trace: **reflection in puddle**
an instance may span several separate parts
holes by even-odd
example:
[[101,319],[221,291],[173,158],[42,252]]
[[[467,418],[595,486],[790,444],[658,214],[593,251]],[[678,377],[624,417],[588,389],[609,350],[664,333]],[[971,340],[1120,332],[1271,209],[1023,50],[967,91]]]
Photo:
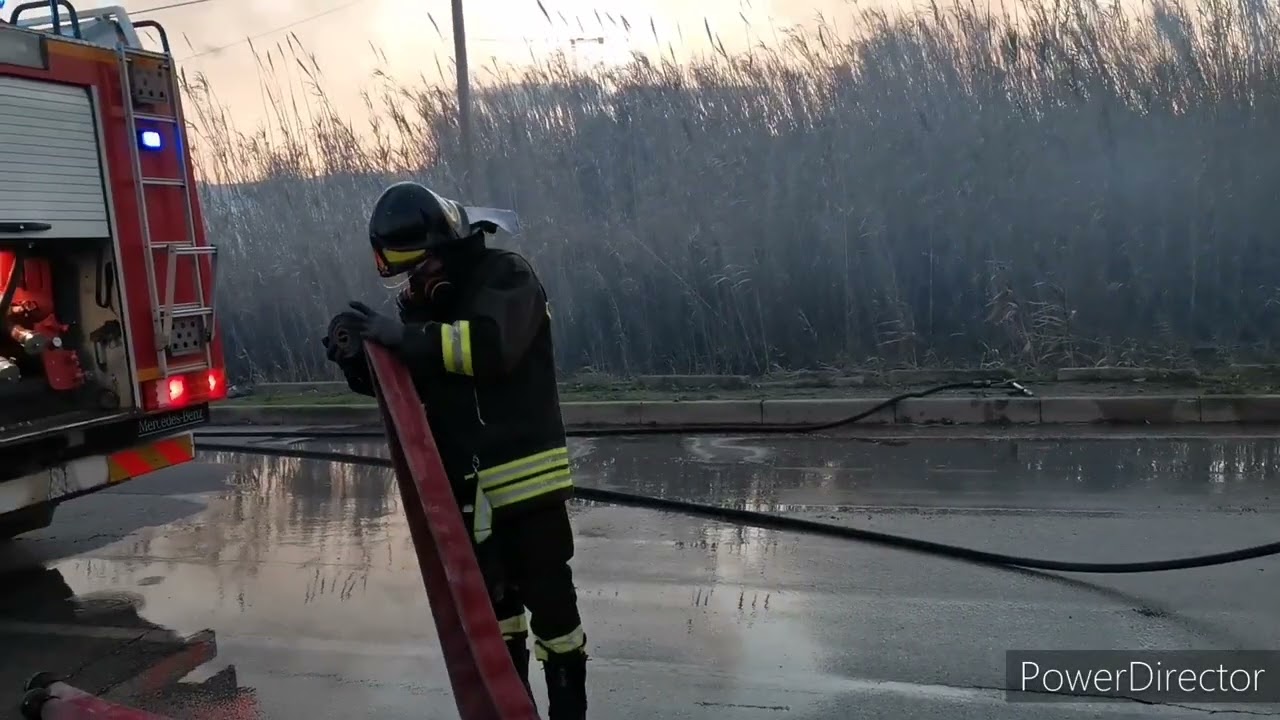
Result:
[[733,438],[713,436],[693,436],[686,439],[686,451],[694,460],[702,462],[721,462],[761,463],[768,460],[773,454],[772,448],[762,444],[753,444],[749,438]]
[[[201,460],[233,467],[226,487],[200,496],[201,510],[54,564],[60,584],[49,601],[28,595],[10,599],[4,617],[29,622],[114,626],[127,616],[179,638],[212,627],[220,637],[219,662],[233,664],[243,681],[279,708],[326,707],[331,698],[348,697],[352,708],[384,707],[387,717],[413,717],[423,702],[438,702],[448,687],[416,559],[390,470],[289,459],[201,453]],[[887,646],[916,641],[894,638],[908,622],[928,626],[918,634],[923,644],[979,614],[1040,613],[1043,606],[989,590],[990,577],[956,573],[945,580],[963,584],[955,599],[937,600],[899,569],[906,560],[860,546],[839,546],[758,529],[723,526],[674,515],[574,503],[578,553],[574,568],[593,647],[608,662],[715,668],[716,702],[753,702],[750,687],[785,665],[789,678],[879,668]],[[892,448],[831,439],[671,438],[651,437],[573,442],[573,455],[580,483],[770,512],[809,513],[874,509],[939,514],[950,512],[1058,512],[1141,512],[1144,508],[1220,501],[1274,509],[1278,444],[1270,441],[980,442],[921,442]],[[1097,644],[1127,634],[1109,609],[1093,618]],[[1042,629],[1027,621],[1007,642],[1030,643]],[[369,453],[368,442],[327,448]],[[140,495],[137,503],[170,499]],[[1087,610],[1071,606],[1073,619]]]
[[[204,511],[164,526],[142,529],[122,541],[57,564],[77,593],[89,595],[106,591],[128,596],[149,621],[187,633],[215,627],[223,644],[221,654],[237,665],[253,684],[279,702],[275,687],[294,675],[279,666],[285,656],[289,666],[323,664],[334,677],[363,686],[384,674],[386,658],[414,658],[399,671],[430,693],[444,692],[449,683],[439,664],[439,650],[410,537],[390,470],[287,459],[207,454],[201,460],[233,466],[226,490],[206,495]],[[674,516],[574,505],[574,523],[579,532],[579,551],[575,566],[585,616],[593,618],[592,642],[605,657],[671,659],[692,664],[711,663],[725,672],[724,692],[735,698],[733,674],[771,672],[780,658],[802,671],[818,662],[807,614],[787,611],[780,584],[798,583],[770,569],[777,561],[777,537],[767,531],[713,526]],[[702,603],[688,601],[695,587],[705,591]],[[628,609],[624,621],[616,614],[620,603]],[[772,657],[757,652],[772,644]]]
[[749,439],[705,437],[674,441],[662,438],[634,437],[612,440],[609,452],[596,451],[577,463],[578,477],[585,484],[761,511],[786,512],[809,510],[818,507],[854,509],[878,506],[911,506],[926,498],[948,506],[1012,510],[1030,498],[1059,509],[1102,511],[1118,502],[1128,510],[1141,510],[1144,503],[1168,504],[1171,498],[1194,502],[1230,496],[1234,505],[1268,504],[1280,482],[1277,471],[1280,442],[1268,440],[1143,440],[1046,442],[1030,440],[974,441],[920,441],[901,446],[875,446],[837,438],[771,437],[767,446],[757,447]]
[[146,619],[144,595],[126,590],[102,590],[76,594],[64,573],[56,569],[33,568],[3,574],[6,592],[0,602],[0,667],[20,668],[28,675],[46,671],[110,702],[182,719],[219,720],[256,720],[262,718],[255,689],[240,685],[235,666],[218,662],[216,633],[209,630],[185,636]]

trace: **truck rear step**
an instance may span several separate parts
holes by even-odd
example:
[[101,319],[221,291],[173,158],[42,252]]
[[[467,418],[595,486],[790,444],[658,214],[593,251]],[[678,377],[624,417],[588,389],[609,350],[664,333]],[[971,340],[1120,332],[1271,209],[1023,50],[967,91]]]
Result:
[[17,422],[0,426],[0,449],[38,440],[45,437],[85,430],[125,420],[134,415],[138,415],[137,411],[124,411],[104,412],[76,410],[22,422]]
[[194,440],[190,433],[144,442],[128,449],[107,454],[85,456],[0,483],[0,528],[6,515],[45,505],[52,504],[93,492],[163,469],[191,461],[194,457]]

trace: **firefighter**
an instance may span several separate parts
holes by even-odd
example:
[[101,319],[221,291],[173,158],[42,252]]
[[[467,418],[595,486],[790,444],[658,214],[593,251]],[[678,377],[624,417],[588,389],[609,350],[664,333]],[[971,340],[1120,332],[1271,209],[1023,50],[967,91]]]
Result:
[[[530,264],[517,253],[486,247],[485,236],[500,229],[513,232],[517,219],[508,211],[463,206],[411,181],[390,185],[376,201],[369,223],[369,236],[379,275],[385,278],[408,276],[397,300],[399,318],[383,314],[359,302],[350,303],[361,336],[390,349],[408,366],[424,402],[434,438],[470,531],[503,635],[519,675],[528,689],[529,652],[527,638],[532,629],[535,657],[543,663],[552,720],[580,720],[586,713],[585,671],[586,643],[569,562],[575,549],[566,504],[573,491],[564,428],[560,410],[548,305],[544,289]],[[339,361],[353,391],[373,395],[367,363],[360,357],[357,362]],[[328,347],[330,360],[336,359],[335,347]]]

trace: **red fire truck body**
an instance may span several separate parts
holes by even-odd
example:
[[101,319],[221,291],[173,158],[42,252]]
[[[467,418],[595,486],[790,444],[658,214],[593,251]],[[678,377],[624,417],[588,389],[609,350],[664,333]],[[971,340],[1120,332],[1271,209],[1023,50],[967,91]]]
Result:
[[[206,239],[182,113],[176,69],[161,27],[150,21],[133,23],[120,7],[78,11],[65,0],[20,3],[0,23],[0,538],[49,524],[55,504],[193,458],[191,427],[208,422],[208,403],[225,397],[225,370],[215,314],[216,250]],[[146,26],[160,33],[162,53],[143,49],[137,32]]]

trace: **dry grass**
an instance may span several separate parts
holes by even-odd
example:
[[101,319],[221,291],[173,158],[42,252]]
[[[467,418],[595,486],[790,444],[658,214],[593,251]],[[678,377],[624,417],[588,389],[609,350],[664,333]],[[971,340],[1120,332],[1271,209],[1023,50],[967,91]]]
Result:
[[[1194,7],[1157,4],[1140,20],[1080,1],[1018,10],[1018,23],[963,7],[901,18],[867,14],[859,38],[837,42],[827,32],[683,65],[643,56],[625,68],[574,72],[562,60],[485,82],[477,98],[475,142],[483,173],[473,201],[517,208],[527,229],[513,244],[532,258],[551,294],[562,365],[611,372],[764,372],[775,368],[995,364],[1038,366],[1139,362],[1181,363],[1205,346],[1223,356],[1266,355],[1276,331],[1280,249],[1273,238],[1280,221],[1280,21],[1275,6],[1213,1]],[[426,83],[404,87],[382,77],[366,103],[376,131],[364,136],[326,101],[316,63],[294,45],[261,55],[265,87],[275,94],[278,113],[272,128],[239,133],[200,77],[187,82],[201,149],[206,221],[225,254],[222,321],[240,372],[287,380],[331,376],[318,345],[328,318],[350,298],[388,295],[376,282],[364,238],[367,208],[390,179],[419,178],[449,194],[456,193],[454,98]]]

